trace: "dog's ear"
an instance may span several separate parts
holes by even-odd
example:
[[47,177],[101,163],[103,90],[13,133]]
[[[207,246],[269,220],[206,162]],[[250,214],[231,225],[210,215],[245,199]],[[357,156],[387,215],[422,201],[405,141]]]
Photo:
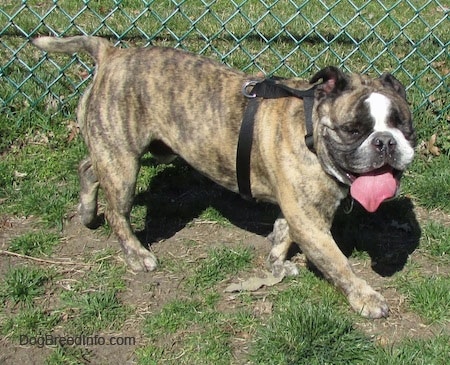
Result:
[[379,78],[383,86],[392,88],[394,90],[404,99],[406,100],[406,91],[404,87],[399,80],[397,80],[394,76],[389,73],[383,73]]
[[324,68],[315,74],[310,80],[310,84],[316,83],[317,81],[322,80],[323,82],[317,86],[317,90],[326,95],[334,94],[338,94],[347,88],[348,84],[348,80],[346,76],[339,68],[333,66],[329,66]]

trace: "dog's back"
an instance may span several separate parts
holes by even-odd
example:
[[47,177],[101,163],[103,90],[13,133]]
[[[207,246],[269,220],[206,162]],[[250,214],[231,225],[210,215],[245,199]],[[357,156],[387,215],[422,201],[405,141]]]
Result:
[[78,122],[89,149],[97,149],[100,141],[106,141],[117,148],[122,147],[133,151],[137,157],[149,149],[164,159],[173,153],[181,156],[194,167],[218,183],[234,190],[236,183],[234,177],[236,147],[242,116],[247,100],[242,94],[242,86],[248,77],[244,73],[230,68],[214,60],[178,49],[162,47],[128,48],[113,47],[105,38],[87,36],[77,36],[65,38],[40,37],[33,40],[34,45],[45,51],[64,53],[86,52],[95,59],[96,65],[94,80],[80,100],[77,115]]

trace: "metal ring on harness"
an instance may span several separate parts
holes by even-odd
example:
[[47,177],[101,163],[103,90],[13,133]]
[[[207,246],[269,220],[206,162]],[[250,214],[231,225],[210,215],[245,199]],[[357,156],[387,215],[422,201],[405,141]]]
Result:
[[256,94],[252,94],[247,91],[248,88],[250,87],[254,88],[253,87],[261,82],[261,81],[254,80],[250,80],[245,82],[242,87],[242,93],[245,97],[250,98],[254,98],[258,96]]

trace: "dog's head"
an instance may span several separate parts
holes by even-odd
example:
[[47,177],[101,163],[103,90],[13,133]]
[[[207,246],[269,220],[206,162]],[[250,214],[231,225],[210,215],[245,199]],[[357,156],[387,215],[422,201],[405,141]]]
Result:
[[406,100],[406,93],[402,84],[390,74],[384,74],[376,79],[356,74],[346,75],[336,67],[327,67],[316,74],[310,81],[314,83],[322,79],[322,83],[317,86],[315,105],[315,143],[318,156],[325,170],[343,183],[349,185],[352,196],[357,200],[369,211],[375,211],[383,201],[396,195],[401,175],[407,166],[412,162],[414,154],[415,138],[410,109]]

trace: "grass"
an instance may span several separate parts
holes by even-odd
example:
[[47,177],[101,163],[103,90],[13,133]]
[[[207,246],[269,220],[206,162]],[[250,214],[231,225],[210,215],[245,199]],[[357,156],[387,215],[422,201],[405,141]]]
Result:
[[431,277],[422,277],[405,281],[401,281],[401,285],[399,285],[399,289],[407,295],[409,306],[418,313],[430,323],[437,322],[450,323],[450,293],[449,289],[450,285],[450,276],[433,276]]
[[47,256],[54,252],[53,251],[54,247],[60,243],[60,236],[53,232],[49,232],[42,230],[36,232],[29,232],[22,235],[18,236],[11,240],[9,246],[9,250],[13,252],[25,255],[32,256]]
[[28,307],[33,306],[35,299],[44,294],[45,290],[45,284],[51,280],[54,274],[52,272],[39,268],[24,266],[17,266],[9,269],[6,273],[4,282],[0,288],[0,297],[4,300],[11,301],[14,305],[19,303]]
[[210,221],[215,222],[223,226],[229,226],[231,225],[230,221],[223,216],[222,213],[213,207],[209,206],[200,214],[199,219],[206,221]]
[[[44,260],[35,266],[22,264],[25,259],[5,260],[1,270],[0,299],[0,333],[15,347],[21,334],[40,335],[56,332],[96,334],[123,331],[130,322],[143,337],[134,353],[138,364],[282,363],[409,364],[443,364],[448,362],[449,282],[448,272],[450,232],[448,221],[421,220],[422,235],[418,252],[433,263],[411,262],[388,283],[407,299],[401,310],[412,311],[437,331],[432,338],[405,338],[387,346],[382,346],[357,327],[361,320],[350,313],[342,295],[306,270],[302,270],[300,279],[285,280],[280,286],[262,291],[263,298],[249,293],[226,295],[222,293],[224,281],[233,281],[258,264],[258,254],[247,248],[228,248],[224,239],[204,248],[204,237],[183,238],[180,247],[187,255],[162,255],[160,269],[154,276],[177,281],[177,287],[168,289],[156,279],[145,285],[147,294],[168,290],[167,301],[155,304],[151,295],[144,304],[124,301],[124,292],[128,289],[126,267],[116,260],[117,252],[110,250],[96,252],[89,248],[77,258],[79,266],[46,264],[44,259],[55,257],[68,239],[61,230],[76,206],[78,197],[77,165],[87,151],[74,125],[74,113],[79,96],[91,79],[93,63],[87,56],[45,55],[28,44],[27,35],[55,33],[69,35],[83,31],[109,37],[123,46],[154,44],[182,48],[211,57],[250,73],[262,72],[269,75],[310,77],[315,70],[330,64],[339,65],[348,71],[365,72],[375,75],[389,70],[406,85],[420,144],[436,133],[440,155],[436,156],[419,147],[417,157],[403,179],[403,194],[424,208],[450,214],[450,139],[448,91],[446,87],[448,30],[446,15],[435,3],[386,1],[382,3],[366,1],[341,2],[235,1],[239,9],[226,2],[185,1],[177,6],[165,0],[154,1],[146,8],[140,0],[92,2],[80,13],[80,4],[71,0],[52,1],[30,0],[24,2],[5,0],[0,10],[0,75],[0,217],[35,217],[40,222],[36,228],[7,240],[7,250]],[[138,231],[169,226],[172,230],[199,223],[232,231],[232,224],[210,199],[220,194],[182,162],[159,166],[147,155],[138,181],[136,204],[132,214],[133,227]],[[93,350],[77,347],[55,347],[42,362],[48,364],[73,364],[95,362]],[[370,256],[360,253],[354,258],[366,264]],[[165,217],[157,220],[152,212]],[[45,23],[39,19],[46,13]]]
[[165,333],[174,333],[179,330],[187,328],[201,313],[203,305],[200,301],[194,300],[176,300],[164,306],[158,315],[153,316],[149,316],[145,324],[146,331],[148,332],[148,335],[155,339],[159,336]]
[[261,328],[256,335],[255,354],[252,359],[253,363],[262,364],[333,364],[369,363],[376,352],[376,348],[372,341],[364,335],[353,328],[351,320],[343,316],[330,306],[307,303],[298,304],[290,302],[276,310],[270,322]]
[[78,162],[84,154],[84,147],[80,141],[70,143],[56,142],[57,147],[46,143],[36,145],[32,143],[27,143],[26,148],[22,148],[17,151],[9,153],[0,160],[0,197],[6,202],[0,208],[0,212],[16,215],[30,216],[35,215],[52,226],[61,227],[63,220],[70,208],[72,208],[78,196],[78,180],[76,174],[76,169]]
[[[183,363],[208,363],[229,364],[232,357],[231,339],[236,331],[249,331],[255,322],[254,316],[246,311],[239,311],[235,313],[224,313],[216,308],[215,303],[210,303],[196,299],[186,299],[175,300],[166,304],[159,313],[148,316],[144,324],[144,330],[147,336],[153,340],[151,345],[143,347],[137,352],[139,364],[158,363],[162,362],[172,364],[177,363],[182,355]],[[169,350],[165,344],[172,339],[177,339],[178,345]]]
[[2,332],[3,336],[12,338],[17,341],[23,333],[31,336],[41,335],[43,333],[50,333],[55,327],[59,321],[58,315],[44,311],[40,308],[27,308],[22,310],[16,315],[12,317],[9,317],[2,321]]
[[231,249],[224,247],[223,248],[211,250],[205,260],[200,263],[194,271],[194,273],[187,281],[188,286],[197,289],[201,290],[212,286],[231,275],[235,275],[246,268],[250,266],[252,259],[252,252],[246,247],[238,249]]
[[404,189],[406,193],[411,194],[418,203],[429,209],[439,208],[450,212],[450,181],[449,156],[442,155],[431,159],[424,160],[418,157],[413,164],[409,172],[411,178],[405,180]]
[[5,312],[0,318],[3,327],[2,334],[15,339],[25,334],[32,336],[44,336],[53,332],[56,326],[63,329],[65,334],[90,335],[103,331],[110,331],[120,327],[130,312],[130,307],[122,303],[119,297],[125,286],[123,280],[125,269],[124,264],[118,264],[107,250],[84,260],[85,264],[73,274],[68,278],[64,267],[55,267],[44,269],[40,267],[19,266],[11,267],[4,276],[4,282],[0,287],[0,296]]
[[412,364],[445,364],[448,360],[448,345],[450,338],[448,335],[437,335],[435,338],[427,340],[420,340],[408,339],[400,346],[387,350],[384,355],[380,356],[381,360],[377,361],[376,364],[380,364],[387,363],[395,365]]
[[370,339],[354,328],[351,318],[342,311],[342,297],[335,291],[309,272],[301,272],[302,280],[293,280],[285,291],[272,296],[274,309],[269,322],[260,324],[255,335],[255,343],[251,353],[252,364],[313,364],[344,363],[349,364],[361,362],[368,363],[370,359],[376,352],[376,347]]
[[91,334],[96,333],[101,330],[108,330],[120,328],[125,318],[130,310],[119,301],[117,290],[105,289],[101,288],[99,291],[82,293],[78,292],[70,292],[62,296],[62,300],[65,311],[69,316],[70,320],[70,328],[74,333],[81,334]]
[[427,252],[436,257],[449,260],[450,256],[450,228],[441,223],[434,221],[429,221],[424,225],[422,227],[423,247]]
[[449,311],[450,295],[450,277],[447,271],[439,273],[439,267],[443,267],[448,264],[450,244],[450,227],[434,220],[428,220],[422,225],[421,250],[426,253],[432,261],[431,265],[435,265],[438,269],[436,274],[426,274],[429,270],[429,268],[424,267],[424,263],[418,262],[407,271],[405,275],[400,276],[397,280],[396,287],[408,298],[407,301],[409,307],[416,312],[429,323],[450,323]]
[[86,363],[86,358],[89,358],[89,353],[86,349],[74,347],[66,347],[58,346],[49,356],[45,361],[45,365],[58,365],[62,364],[69,365],[77,365]]
[[74,333],[81,334],[91,334],[96,333],[101,330],[107,330],[116,329],[122,325],[125,318],[131,309],[122,303],[119,298],[119,293],[125,289],[123,278],[125,267],[117,264],[113,258],[116,253],[105,251],[87,259],[86,261],[93,263],[91,270],[87,271],[72,285],[70,289],[61,293],[61,307],[66,316],[70,319],[68,326]]

